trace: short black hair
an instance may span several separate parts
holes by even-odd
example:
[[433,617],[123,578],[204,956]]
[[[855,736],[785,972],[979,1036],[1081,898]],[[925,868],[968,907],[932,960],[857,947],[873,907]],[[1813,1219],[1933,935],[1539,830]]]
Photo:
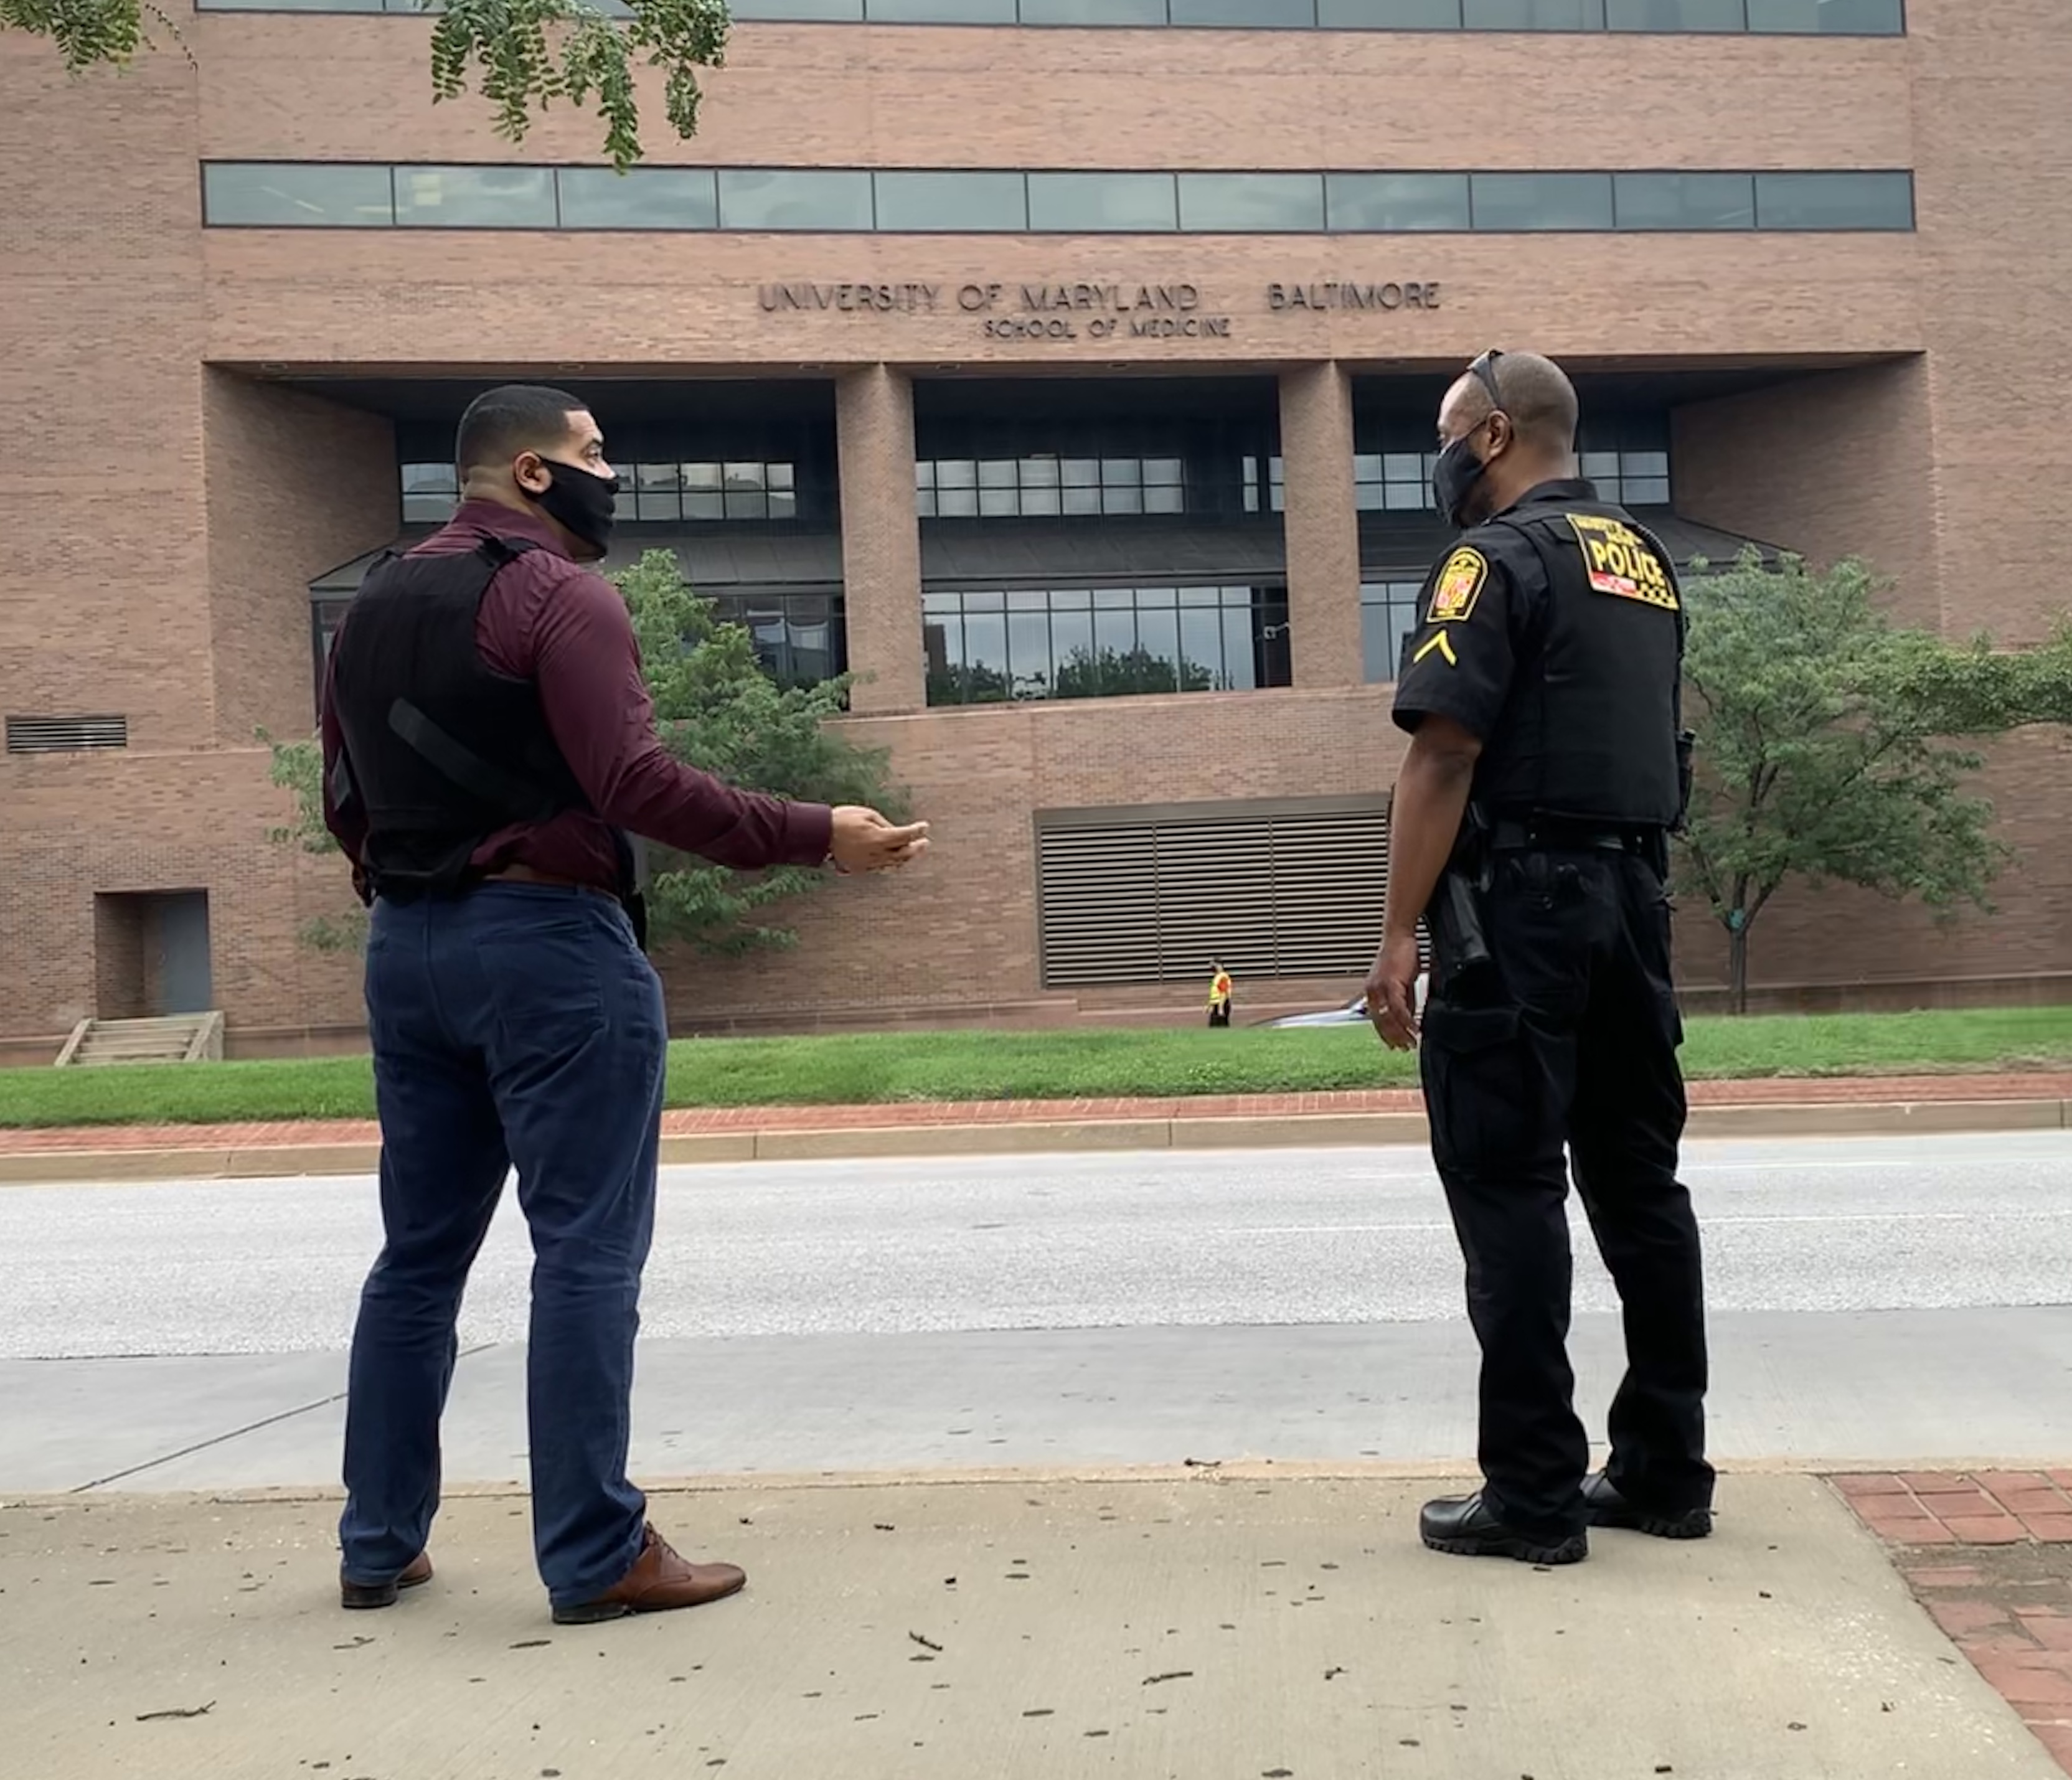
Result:
[[1519,435],[1530,442],[1561,451],[1572,451],[1579,420],[1579,400],[1572,382],[1558,364],[1542,355],[1521,352],[1501,354],[1490,368],[1500,394],[1500,402],[1492,402],[1485,384],[1478,378],[1470,393],[1470,413],[1480,416],[1498,407],[1509,415]]
[[588,403],[564,391],[545,386],[511,384],[491,388],[475,399],[464,413],[457,431],[455,453],[458,470],[463,478],[472,470],[508,463],[518,452],[528,450],[542,452],[564,443],[570,431],[569,415],[587,410]]

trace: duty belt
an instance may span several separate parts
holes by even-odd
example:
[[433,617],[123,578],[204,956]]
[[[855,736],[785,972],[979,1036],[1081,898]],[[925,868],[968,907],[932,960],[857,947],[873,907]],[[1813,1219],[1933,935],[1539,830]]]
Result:
[[1548,818],[1526,820],[1499,818],[1494,825],[1490,845],[1497,851],[1603,851],[1646,857],[1660,845],[1662,830],[1646,825],[1622,825]]

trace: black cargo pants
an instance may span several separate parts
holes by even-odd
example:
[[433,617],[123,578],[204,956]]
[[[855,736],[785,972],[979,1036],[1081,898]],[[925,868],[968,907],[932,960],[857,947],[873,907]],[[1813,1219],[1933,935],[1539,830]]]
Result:
[[[1666,890],[1652,862],[1634,853],[1582,849],[1498,852],[1484,918],[1498,985],[1470,1006],[1435,997],[1424,1018],[1421,1059],[1435,1158],[1466,1260],[1469,1313],[1481,1346],[1479,1453],[1491,1508],[1519,1529],[1564,1535],[1585,1524],[1580,1486],[1589,1466],[1586,1434],[1572,1408],[1573,1375],[1566,1352],[1573,1270],[1565,1201],[1569,1162],[1600,1250],[1622,1301],[1628,1368],[1610,1413],[1610,1480],[1634,1505],[1670,1513],[1711,1503],[1714,1474],[1704,1458],[1703,1400],[1708,1375],[1700,1236],[1688,1192],[1675,1173],[1687,1105],[1676,1052],[1683,1035],[1671,979],[1671,918]],[[1446,982],[1444,956],[1435,960],[1434,982]]]

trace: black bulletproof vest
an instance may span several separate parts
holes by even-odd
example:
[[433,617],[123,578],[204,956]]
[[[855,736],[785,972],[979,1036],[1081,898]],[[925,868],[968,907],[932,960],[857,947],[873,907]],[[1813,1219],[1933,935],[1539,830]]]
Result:
[[471,856],[488,836],[516,822],[539,821],[590,804],[549,730],[535,684],[495,672],[483,658],[475,636],[479,606],[495,573],[535,546],[525,540],[490,537],[469,553],[381,556],[366,573],[334,647],[333,708],[343,731],[353,787],[368,825],[362,857],[374,893],[404,896],[452,894],[469,882]]
[[1516,692],[1478,766],[1475,795],[1488,811],[1515,817],[1541,816],[1622,826],[1670,827],[1681,815],[1677,739],[1680,726],[1680,674],[1687,616],[1668,553],[1622,508],[1596,502],[1544,499],[1515,508],[1490,521],[1519,534],[1538,553],[1550,586],[1536,639],[1537,660],[1521,651]]

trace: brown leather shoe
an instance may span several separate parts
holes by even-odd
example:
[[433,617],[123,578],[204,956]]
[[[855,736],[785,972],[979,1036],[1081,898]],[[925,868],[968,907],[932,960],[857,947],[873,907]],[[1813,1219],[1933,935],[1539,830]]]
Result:
[[434,1572],[428,1552],[420,1553],[393,1581],[381,1584],[355,1583],[341,1573],[341,1606],[349,1609],[380,1609],[395,1604],[401,1590],[420,1586],[431,1580]]
[[636,1614],[665,1611],[707,1604],[739,1592],[747,1581],[743,1570],[728,1564],[696,1564],[682,1558],[650,1523],[645,1527],[643,1549],[631,1568],[615,1587],[590,1601],[553,1609],[553,1622],[565,1626],[594,1623]]

